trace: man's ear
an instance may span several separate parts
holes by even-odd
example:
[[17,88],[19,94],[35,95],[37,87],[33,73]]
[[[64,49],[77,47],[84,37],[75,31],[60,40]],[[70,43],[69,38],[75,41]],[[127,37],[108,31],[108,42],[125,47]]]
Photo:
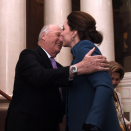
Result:
[[42,32],[41,35],[41,39],[44,40],[45,40],[45,36],[46,36],[45,32]]

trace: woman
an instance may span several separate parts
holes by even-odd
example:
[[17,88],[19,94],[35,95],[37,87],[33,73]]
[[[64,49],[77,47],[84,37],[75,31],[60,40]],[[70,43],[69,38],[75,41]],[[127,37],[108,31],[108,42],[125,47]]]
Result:
[[[124,117],[122,107],[121,101],[121,97],[120,93],[119,93],[114,90],[114,101],[118,117],[120,126],[122,131],[127,131],[128,128],[130,131],[131,131],[131,123],[125,118]],[[110,67],[110,75],[111,73],[112,83],[115,90],[117,86],[120,82],[120,80],[122,80],[124,76],[124,70],[122,66],[118,63],[114,61],[110,61],[109,63]]]
[[[91,131],[120,131],[120,128],[117,116],[113,99],[113,88],[110,75],[108,71],[105,71],[101,72],[97,72],[92,74],[77,76],[73,79],[73,86],[67,89],[67,102],[66,107],[67,105],[66,114],[66,130],[69,131],[82,131],[82,130],[86,131],[90,130]],[[93,44],[96,43],[101,43],[103,38],[101,34],[97,31],[95,26],[96,22],[94,18],[90,15],[84,12],[78,11],[76,11],[69,14],[66,21],[64,23],[63,27],[63,31],[61,34],[63,38],[63,46],[68,47],[72,47],[71,52],[74,58],[73,62],[72,60],[72,65],[82,60],[87,52],[94,47],[95,47],[95,51],[93,55],[100,55],[101,53],[98,48]]]

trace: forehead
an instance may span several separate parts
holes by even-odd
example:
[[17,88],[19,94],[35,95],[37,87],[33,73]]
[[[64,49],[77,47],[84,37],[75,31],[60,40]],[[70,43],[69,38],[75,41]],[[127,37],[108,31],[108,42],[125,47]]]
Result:
[[62,30],[59,26],[53,25],[49,27],[50,32],[57,33],[61,33],[62,31]]
[[67,24],[68,22],[67,18],[64,23],[64,27],[65,26],[69,25]]
[[120,79],[118,78],[120,78],[120,74],[116,72],[114,72],[113,74],[112,72],[112,77]]

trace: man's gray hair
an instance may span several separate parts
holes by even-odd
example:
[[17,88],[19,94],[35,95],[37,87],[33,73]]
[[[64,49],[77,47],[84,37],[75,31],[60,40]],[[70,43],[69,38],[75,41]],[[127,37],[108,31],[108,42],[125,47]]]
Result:
[[38,41],[41,39],[41,35],[44,31],[46,33],[44,34],[48,34],[49,30],[49,25],[45,25],[41,30],[39,34]]

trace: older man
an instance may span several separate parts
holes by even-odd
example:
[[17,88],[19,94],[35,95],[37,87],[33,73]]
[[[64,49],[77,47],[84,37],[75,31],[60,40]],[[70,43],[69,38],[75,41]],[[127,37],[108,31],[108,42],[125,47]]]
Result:
[[94,48],[89,52],[81,62],[75,65],[75,69],[71,67],[62,67],[59,63],[55,62],[53,58],[59,53],[62,47],[63,40],[60,34],[62,30],[59,26],[55,25],[49,25],[44,27],[43,27],[39,35],[38,48],[34,50],[32,49],[26,49],[21,52],[16,68],[14,86],[13,95],[12,100],[9,107],[6,120],[5,131],[59,131],[59,124],[62,120],[64,112],[64,108],[59,89],[59,87],[63,87],[68,86],[69,82],[69,78],[73,78],[75,73],[78,75],[91,73],[96,71],[107,70],[110,68],[104,68],[108,66],[107,62],[104,56],[90,56],[93,52]]

